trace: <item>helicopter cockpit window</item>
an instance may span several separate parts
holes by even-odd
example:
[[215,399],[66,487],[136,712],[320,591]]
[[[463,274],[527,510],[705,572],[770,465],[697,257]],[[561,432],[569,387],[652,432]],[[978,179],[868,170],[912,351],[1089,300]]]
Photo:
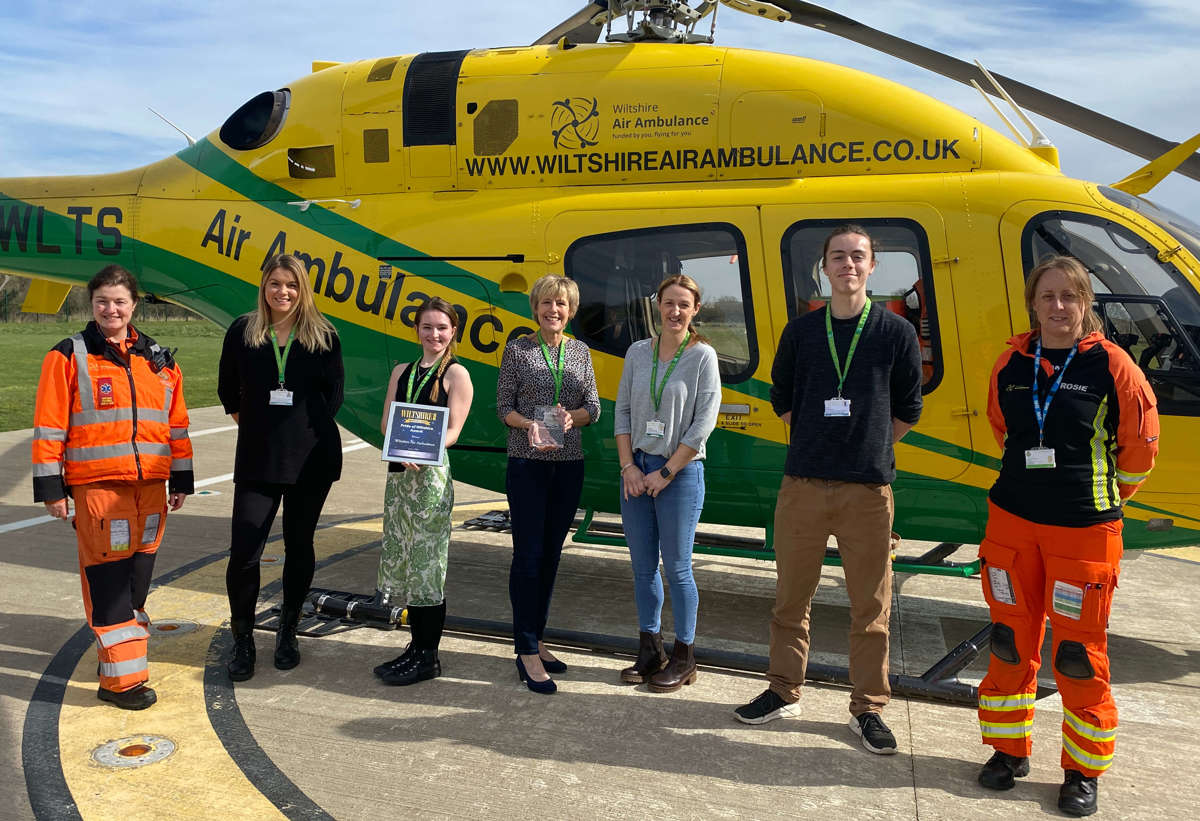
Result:
[[[868,281],[868,293],[873,301],[883,303],[888,309],[909,320],[918,334],[922,354],[923,394],[932,391],[942,377],[940,342],[938,337],[930,255],[926,234],[920,225],[912,220],[897,218],[851,220],[870,233],[876,245],[876,267]],[[789,318],[823,307],[830,297],[830,285],[821,268],[823,243],[833,229],[848,222],[840,220],[806,220],[794,224],[783,235],[781,251],[785,272],[784,279]]]
[[225,121],[219,132],[220,140],[234,150],[251,150],[267,144],[280,132],[289,110],[291,93],[287,88],[258,94],[238,109]]
[[1172,263],[1159,260],[1157,247],[1124,226],[1099,216],[1050,211],[1034,217],[1023,233],[1023,260],[1026,277],[1038,261],[1050,255],[1070,255],[1080,260],[1089,271],[1096,296],[1096,309],[1102,319],[1106,336],[1128,352],[1148,378],[1158,398],[1160,413],[1175,415],[1200,415],[1200,298],[1182,273]]
[[665,277],[683,272],[699,284],[703,302],[694,324],[716,349],[722,381],[735,382],[747,380],[757,366],[758,352],[753,333],[753,319],[744,239],[738,230],[729,224],[702,224],[625,231],[582,238],[572,243],[565,257],[565,274],[577,282],[580,292],[580,306],[572,327],[574,334],[594,349],[622,357],[631,343],[658,333],[661,320],[655,303],[657,286]]

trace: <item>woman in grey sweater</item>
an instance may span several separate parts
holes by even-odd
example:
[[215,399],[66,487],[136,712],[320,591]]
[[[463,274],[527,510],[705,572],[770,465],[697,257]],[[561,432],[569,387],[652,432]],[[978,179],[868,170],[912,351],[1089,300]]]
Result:
[[[625,683],[647,683],[653,692],[672,692],[697,678],[693,649],[699,599],[692,571],[693,542],[704,499],[704,446],[716,423],[722,394],[716,352],[691,326],[700,308],[700,289],[692,278],[679,273],[664,280],[656,291],[662,331],[659,337],[636,342],[627,350],[616,402],[615,431],[621,467],[623,524],[633,568],[640,637],[639,655],[635,664],[620,673]],[[660,620],[665,591],[658,571],[660,556],[672,594],[675,640],[670,659],[664,653]]]

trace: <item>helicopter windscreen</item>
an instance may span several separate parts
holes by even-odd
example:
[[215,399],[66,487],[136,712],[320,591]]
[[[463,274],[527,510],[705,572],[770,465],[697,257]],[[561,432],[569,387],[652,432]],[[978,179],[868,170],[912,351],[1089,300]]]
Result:
[[1161,227],[1187,248],[1196,258],[1200,260],[1200,226],[1186,217],[1171,210],[1157,205],[1141,197],[1132,196],[1118,190],[1107,187],[1099,187],[1100,191],[1105,197],[1146,217]]
[[1159,400],[1161,413],[1200,416],[1200,298],[1182,273],[1168,261],[1160,261],[1157,250],[1150,242],[1118,223],[1097,216],[1057,211],[1039,214],[1026,227],[1023,238],[1023,258],[1026,277],[1039,261],[1050,255],[1067,255],[1079,259],[1090,272],[1096,299],[1095,307],[1102,319],[1106,336],[1125,350],[1145,372]]

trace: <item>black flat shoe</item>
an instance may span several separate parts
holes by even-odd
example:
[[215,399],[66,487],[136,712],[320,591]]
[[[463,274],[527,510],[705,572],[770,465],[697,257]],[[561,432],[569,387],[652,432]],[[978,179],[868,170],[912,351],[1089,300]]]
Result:
[[1079,817],[1093,815],[1097,810],[1098,786],[1096,777],[1088,777],[1075,770],[1066,770],[1064,783],[1060,789],[1057,808],[1065,814]]
[[1015,778],[1027,776],[1030,772],[1029,757],[1015,757],[997,750],[983,766],[978,776],[979,783],[986,788],[994,790],[1007,790],[1013,788],[1015,784]]
[[520,680],[524,682],[530,691],[541,694],[554,694],[557,690],[557,686],[553,679],[547,679],[546,681],[538,682],[529,677],[522,660],[518,654],[516,661],[516,666]]

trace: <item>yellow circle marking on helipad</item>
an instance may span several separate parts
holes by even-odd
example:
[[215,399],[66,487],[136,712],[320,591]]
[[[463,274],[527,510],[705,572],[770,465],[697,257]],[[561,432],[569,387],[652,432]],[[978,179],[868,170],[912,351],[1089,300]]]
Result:
[[[66,687],[58,725],[62,773],[83,819],[144,818],[210,819],[216,806],[224,819],[264,819],[285,817],[254,785],[227,753],[208,718],[203,682],[207,655],[216,630],[229,618],[225,586],[226,561],[218,560],[151,592],[146,608],[152,619],[156,614],[166,619],[194,622],[198,627],[190,632],[178,631],[161,641],[150,639],[150,684],[158,693],[158,703],[143,711],[124,711],[98,701],[95,649],[84,652]],[[152,766],[115,768],[101,765],[93,759],[93,750],[113,739],[135,739],[142,736],[174,739],[174,753]],[[359,529],[334,526],[317,532],[317,560],[366,543]],[[283,563],[266,568],[262,576],[263,587],[277,580]]]

